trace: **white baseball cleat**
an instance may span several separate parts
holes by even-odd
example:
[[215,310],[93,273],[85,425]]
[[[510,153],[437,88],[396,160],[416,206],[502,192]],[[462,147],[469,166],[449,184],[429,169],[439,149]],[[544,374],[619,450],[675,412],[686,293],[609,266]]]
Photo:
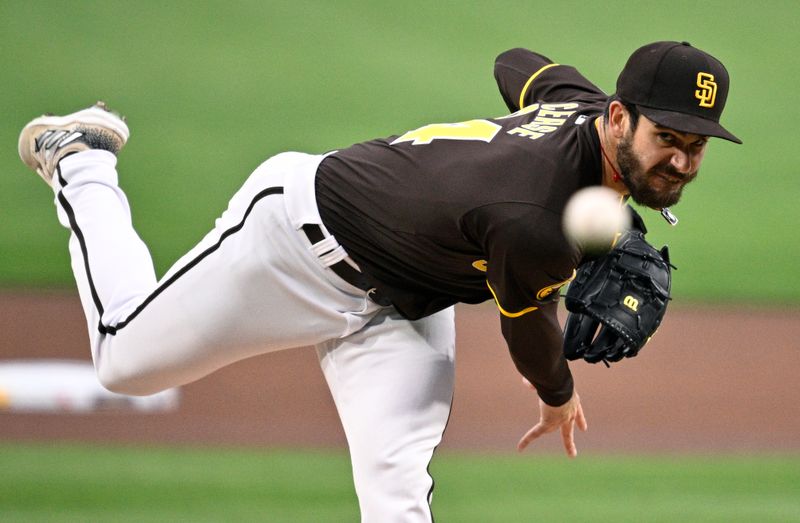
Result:
[[130,133],[124,119],[107,108],[103,102],[99,102],[86,109],[64,116],[44,115],[33,120],[24,127],[19,138],[18,149],[20,157],[27,166],[34,170],[50,185],[59,162],[68,155],[91,149],[101,149],[117,154],[127,141]]

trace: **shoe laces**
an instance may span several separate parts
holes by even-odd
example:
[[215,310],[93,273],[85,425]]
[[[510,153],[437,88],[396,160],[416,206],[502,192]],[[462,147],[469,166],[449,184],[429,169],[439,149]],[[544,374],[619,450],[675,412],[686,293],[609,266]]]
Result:
[[83,137],[85,133],[80,130],[76,129],[71,131],[63,130],[48,130],[42,133],[35,141],[35,152],[39,153],[42,149],[51,150],[61,148]]

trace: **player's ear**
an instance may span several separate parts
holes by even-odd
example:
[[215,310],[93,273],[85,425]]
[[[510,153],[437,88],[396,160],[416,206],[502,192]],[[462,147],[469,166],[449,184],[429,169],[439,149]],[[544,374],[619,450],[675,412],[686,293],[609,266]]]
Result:
[[630,126],[630,115],[624,105],[619,100],[615,100],[610,103],[609,107],[608,126],[611,133],[617,140],[623,137]]

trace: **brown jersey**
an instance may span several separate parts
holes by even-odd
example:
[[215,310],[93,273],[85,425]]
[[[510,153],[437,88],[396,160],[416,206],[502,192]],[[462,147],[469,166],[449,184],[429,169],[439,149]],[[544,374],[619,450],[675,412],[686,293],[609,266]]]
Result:
[[494,72],[502,95],[512,114],[453,123],[432,124],[391,137],[360,143],[329,155],[320,165],[316,182],[318,203],[323,222],[384,296],[388,297],[399,312],[413,321],[459,302],[474,303],[494,299],[501,313],[503,331],[518,369],[532,381],[546,402],[559,405],[571,397],[572,381],[561,351],[561,332],[555,314],[558,288],[570,280],[581,256],[566,240],[561,229],[561,215],[568,198],[580,188],[601,183],[601,160],[594,120],[602,112],[608,96],[571,67],[553,64],[549,59],[521,48],[499,55]]

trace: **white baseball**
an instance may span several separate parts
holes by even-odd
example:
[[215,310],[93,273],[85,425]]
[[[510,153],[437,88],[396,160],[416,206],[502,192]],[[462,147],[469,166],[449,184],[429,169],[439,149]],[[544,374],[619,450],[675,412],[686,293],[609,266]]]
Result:
[[575,193],[568,202],[564,210],[563,221],[564,232],[568,239],[585,251],[593,252],[609,250],[612,246],[617,234],[627,230],[631,224],[631,218],[619,194],[611,189],[601,186],[593,186],[581,190]]

